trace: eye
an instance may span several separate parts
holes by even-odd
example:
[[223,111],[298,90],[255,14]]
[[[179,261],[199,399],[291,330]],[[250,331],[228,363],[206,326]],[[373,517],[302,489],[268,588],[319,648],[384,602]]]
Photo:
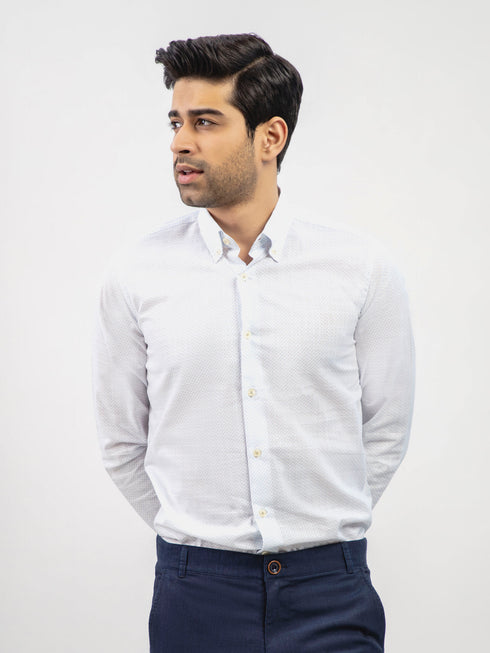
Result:
[[199,126],[203,126],[205,127],[210,126],[215,123],[207,119],[203,118],[199,118],[196,124]]
[[170,120],[169,126],[172,131],[176,131],[180,128],[182,124],[181,122],[176,120],[172,120],[171,122]]

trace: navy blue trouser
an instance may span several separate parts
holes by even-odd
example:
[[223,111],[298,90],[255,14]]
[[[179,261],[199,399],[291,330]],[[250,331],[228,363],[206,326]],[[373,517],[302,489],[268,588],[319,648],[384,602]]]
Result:
[[150,653],[379,653],[383,651],[385,624],[383,606],[371,582],[366,560],[366,540],[327,545],[293,552],[258,555],[171,544],[157,536],[157,560],[153,600],[149,623]]

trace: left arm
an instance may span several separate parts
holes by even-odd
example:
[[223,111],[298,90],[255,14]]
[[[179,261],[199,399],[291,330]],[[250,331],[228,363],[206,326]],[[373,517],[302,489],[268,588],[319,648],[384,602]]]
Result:
[[377,503],[403,458],[407,448],[413,408],[415,369],[415,355],[407,295],[401,275],[393,264],[383,255],[377,254],[373,261],[368,292],[355,330],[356,349],[362,393],[363,442],[366,454],[368,483],[371,491],[373,506]]

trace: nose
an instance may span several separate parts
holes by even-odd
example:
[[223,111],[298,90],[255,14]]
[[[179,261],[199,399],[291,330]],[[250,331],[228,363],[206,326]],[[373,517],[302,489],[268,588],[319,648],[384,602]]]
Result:
[[190,130],[183,124],[174,134],[170,147],[171,151],[175,154],[192,154],[195,150],[195,145],[190,133]]

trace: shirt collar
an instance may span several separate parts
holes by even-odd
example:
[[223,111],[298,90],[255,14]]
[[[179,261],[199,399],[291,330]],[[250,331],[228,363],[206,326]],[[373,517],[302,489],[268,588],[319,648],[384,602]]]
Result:
[[[284,193],[281,193],[278,201],[272,213],[263,230],[257,239],[264,243],[264,236],[267,237],[268,254],[277,262],[280,260],[284,246],[285,241],[292,221],[292,215],[287,212],[285,202]],[[223,232],[219,226],[205,208],[201,208],[198,213],[198,223],[201,234],[212,257],[214,264],[223,256],[223,241],[222,243]]]
[[287,210],[286,205],[287,201],[284,196],[284,192],[281,192],[279,199],[269,219],[264,227],[262,234],[259,235],[259,239],[263,235],[267,236],[270,242],[269,255],[277,262],[280,260],[287,235],[289,231],[292,220],[292,216]]
[[220,233],[221,230],[219,226],[205,208],[201,208],[198,213],[198,223],[201,234],[212,257],[214,264],[223,256],[223,245]]

